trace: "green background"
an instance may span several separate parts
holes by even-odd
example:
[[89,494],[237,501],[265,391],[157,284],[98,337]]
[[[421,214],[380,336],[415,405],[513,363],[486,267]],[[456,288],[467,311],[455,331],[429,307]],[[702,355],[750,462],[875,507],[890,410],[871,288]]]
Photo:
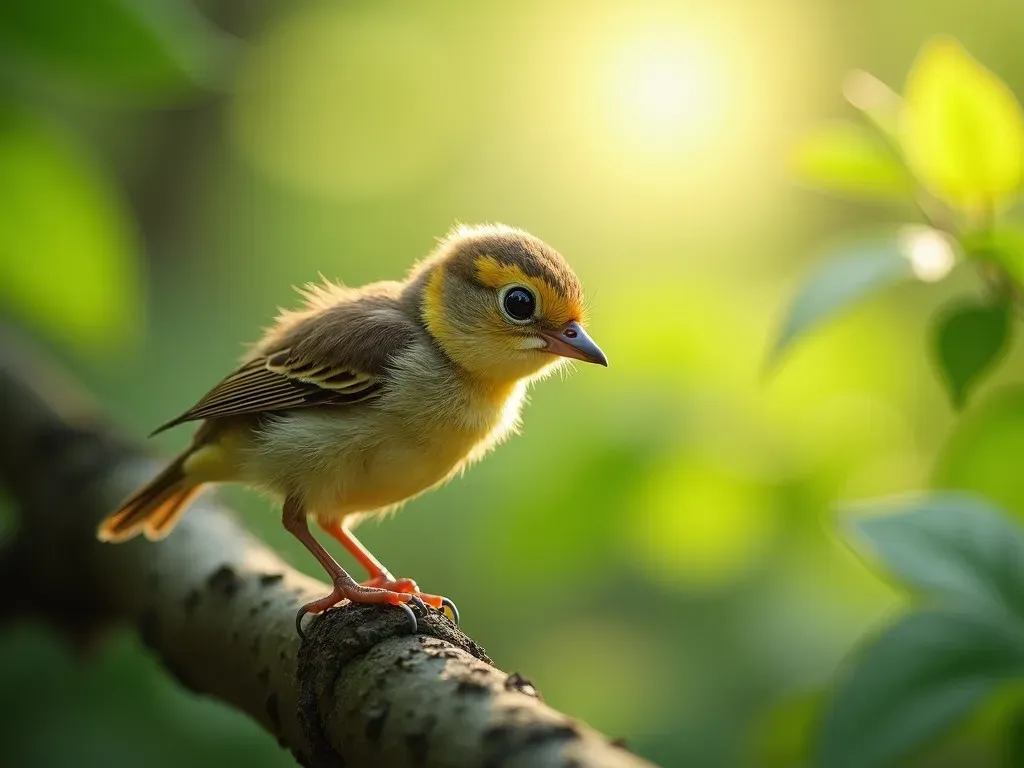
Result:
[[[1024,92],[1024,5],[1016,1],[730,0],[723,2],[206,2],[194,7],[170,1],[10,0],[0,12],[0,313],[30,329],[71,365],[126,432],[140,436],[185,409],[226,371],[281,306],[297,302],[291,287],[325,275],[352,285],[399,276],[456,222],[500,221],[525,228],[559,248],[578,271],[591,300],[590,330],[612,361],[608,370],[587,367],[534,388],[522,433],[466,475],[359,535],[392,570],[458,602],[464,626],[503,668],[530,677],[548,700],[666,766],[798,765],[816,695],[860,635],[898,607],[902,599],[854,560],[832,534],[834,503],[944,484],[980,489],[1024,515],[1024,487],[1014,482],[1024,437],[1021,353],[1014,353],[964,416],[953,415],[925,354],[926,315],[944,296],[979,290],[974,278],[957,273],[941,286],[909,286],[870,302],[802,343],[770,378],[763,363],[788,298],[833,232],[872,226],[902,214],[813,195],[791,181],[789,153],[801,135],[824,119],[848,114],[839,87],[850,68],[865,68],[898,90],[922,42],[935,33],[951,33],[1019,94]],[[245,717],[176,687],[131,634],[119,632],[85,664],[45,629],[25,623],[0,632],[0,765],[292,765],[292,759]],[[999,723],[1018,701],[1012,690],[921,760],[928,765],[995,765],[1003,748]],[[246,512],[247,523],[298,568],[319,575],[315,562],[280,528],[278,512],[256,495],[231,488],[221,494]],[[169,455],[189,438],[183,427],[153,441]]]

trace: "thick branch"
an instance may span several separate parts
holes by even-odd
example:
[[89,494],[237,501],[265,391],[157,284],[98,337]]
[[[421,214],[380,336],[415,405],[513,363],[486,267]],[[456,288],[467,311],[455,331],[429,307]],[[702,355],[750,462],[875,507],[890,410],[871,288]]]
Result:
[[437,613],[421,617],[422,635],[409,636],[399,609],[356,606],[339,607],[314,622],[302,647],[292,623],[299,605],[326,592],[328,586],[296,572],[234,522],[229,512],[208,499],[199,501],[168,539],[155,545],[141,540],[118,546],[97,543],[93,534],[98,521],[130,490],[157,471],[159,464],[101,424],[52,370],[42,370],[39,360],[5,338],[0,348],[0,478],[18,509],[19,531],[0,551],[0,578],[18,585],[18,599],[4,606],[5,613],[36,613],[75,639],[90,638],[112,619],[130,622],[172,675],[196,692],[215,696],[250,714],[307,766],[554,766],[639,768],[648,764],[583,725],[545,705],[528,682],[495,669],[480,647]]

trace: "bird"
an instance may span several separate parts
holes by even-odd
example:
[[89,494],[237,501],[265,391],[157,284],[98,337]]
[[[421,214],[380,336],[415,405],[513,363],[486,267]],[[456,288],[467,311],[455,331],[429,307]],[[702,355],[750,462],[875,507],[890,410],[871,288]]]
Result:
[[[330,594],[300,607],[295,624],[301,636],[304,615],[321,613],[342,602],[397,605],[404,610],[415,632],[418,624],[409,602],[458,613],[449,598],[422,592],[414,579],[397,579],[352,533],[357,522],[395,510],[411,499],[450,480],[518,430],[527,387],[572,360],[608,366],[606,355],[584,329],[586,304],[581,283],[563,256],[546,242],[518,228],[501,224],[457,225],[399,281],[381,281],[354,288],[324,280],[300,288],[302,307],[280,312],[259,341],[249,347],[240,364],[188,410],[154,430],[153,435],[189,422],[200,422],[188,447],[101,522],[96,535],[102,542],[124,542],[140,534],[154,542],[167,536],[198,494],[209,484],[238,483],[264,492],[280,502],[283,526],[319,561],[334,587]],[[342,545],[368,573],[368,579],[358,584],[309,530],[310,519]]]

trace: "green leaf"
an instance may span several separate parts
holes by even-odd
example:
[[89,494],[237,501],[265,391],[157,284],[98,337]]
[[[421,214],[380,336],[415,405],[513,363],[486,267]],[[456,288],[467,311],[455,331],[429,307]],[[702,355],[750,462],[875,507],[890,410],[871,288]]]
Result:
[[85,351],[103,351],[131,340],[139,330],[140,318],[136,236],[123,205],[104,172],[70,138],[33,115],[9,108],[0,110],[0,242],[0,299],[26,320],[61,341]]
[[210,26],[190,4],[163,0],[88,0],[4,0],[0,5],[0,51],[18,67],[63,79],[73,84],[123,95],[157,97],[178,96],[213,83],[220,58],[225,52],[225,39]]
[[1018,192],[1024,172],[1024,115],[1014,94],[1001,80],[971,57],[954,39],[937,38],[924,47],[908,77],[900,129],[904,153],[912,169],[926,187],[936,195],[954,206],[973,214],[986,213],[1007,203]]
[[932,331],[932,355],[946,385],[953,406],[959,410],[966,405],[971,389],[1004,358],[1010,346],[1012,334],[1012,320],[1011,307],[1005,301],[993,304],[971,299],[949,305],[937,314]]
[[886,144],[878,132],[851,122],[837,122],[821,127],[809,135],[797,146],[792,158],[794,171],[803,181],[826,190],[862,197],[904,201],[912,200],[913,180],[901,161]]
[[993,227],[966,235],[961,240],[964,250],[968,257],[991,264],[999,268],[1021,287],[1024,287],[1024,229],[1011,223],[1000,223]]
[[1006,718],[1003,751],[1003,765],[1018,766],[1024,765],[1024,710],[1019,709]]
[[1006,679],[1024,674],[1024,629],[997,616],[961,609],[937,609],[905,615],[857,651],[836,687],[819,727],[812,765],[824,768],[878,768],[899,764],[912,753],[936,739],[948,728],[963,719]]
[[845,510],[844,518],[850,531],[847,538],[854,551],[870,560],[876,560],[901,583],[916,592],[947,601],[955,601],[976,607],[986,605],[1024,618],[1024,532],[1001,510],[981,497],[965,493],[949,492],[853,505]]
[[882,290],[911,278],[914,274],[910,260],[905,255],[898,238],[894,236],[845,245],[833,252],[804,283],[791,303],[768,359],[769,367],[774,366],[794,343],[821,324],[856,302]]

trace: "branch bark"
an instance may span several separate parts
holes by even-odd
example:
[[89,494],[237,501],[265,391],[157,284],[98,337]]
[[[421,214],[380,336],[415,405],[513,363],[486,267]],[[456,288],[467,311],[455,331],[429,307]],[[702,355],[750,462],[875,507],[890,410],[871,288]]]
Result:
[[0,583],[15,584],[0,618],[35,613],[77,642],[95,640],[112,620],[131,623],[173,676],[196,693],[214,696],[248,713],[307,766],[467,766],[551,768],[641,768],[649,765],[584,725],[548,707],[528,681],[495,668],[480,646],[435,611],[420,617],[421,634],[410,636],[399,609],[347,605],[330,611],[309,626],[307,642],[300,643],[293,624],[299,605],[326,592],[329,587],[292,569],[237,524],[229,511],[207,498],[200,499],[168,539],[155,545],[141,540],[113,547],[94,540],[95,525],[122,497],[160,468],[138,445],[116,434],[48,362],[10,337],[0,341],[0,479],[17,509],[18,530],[0,548]]

